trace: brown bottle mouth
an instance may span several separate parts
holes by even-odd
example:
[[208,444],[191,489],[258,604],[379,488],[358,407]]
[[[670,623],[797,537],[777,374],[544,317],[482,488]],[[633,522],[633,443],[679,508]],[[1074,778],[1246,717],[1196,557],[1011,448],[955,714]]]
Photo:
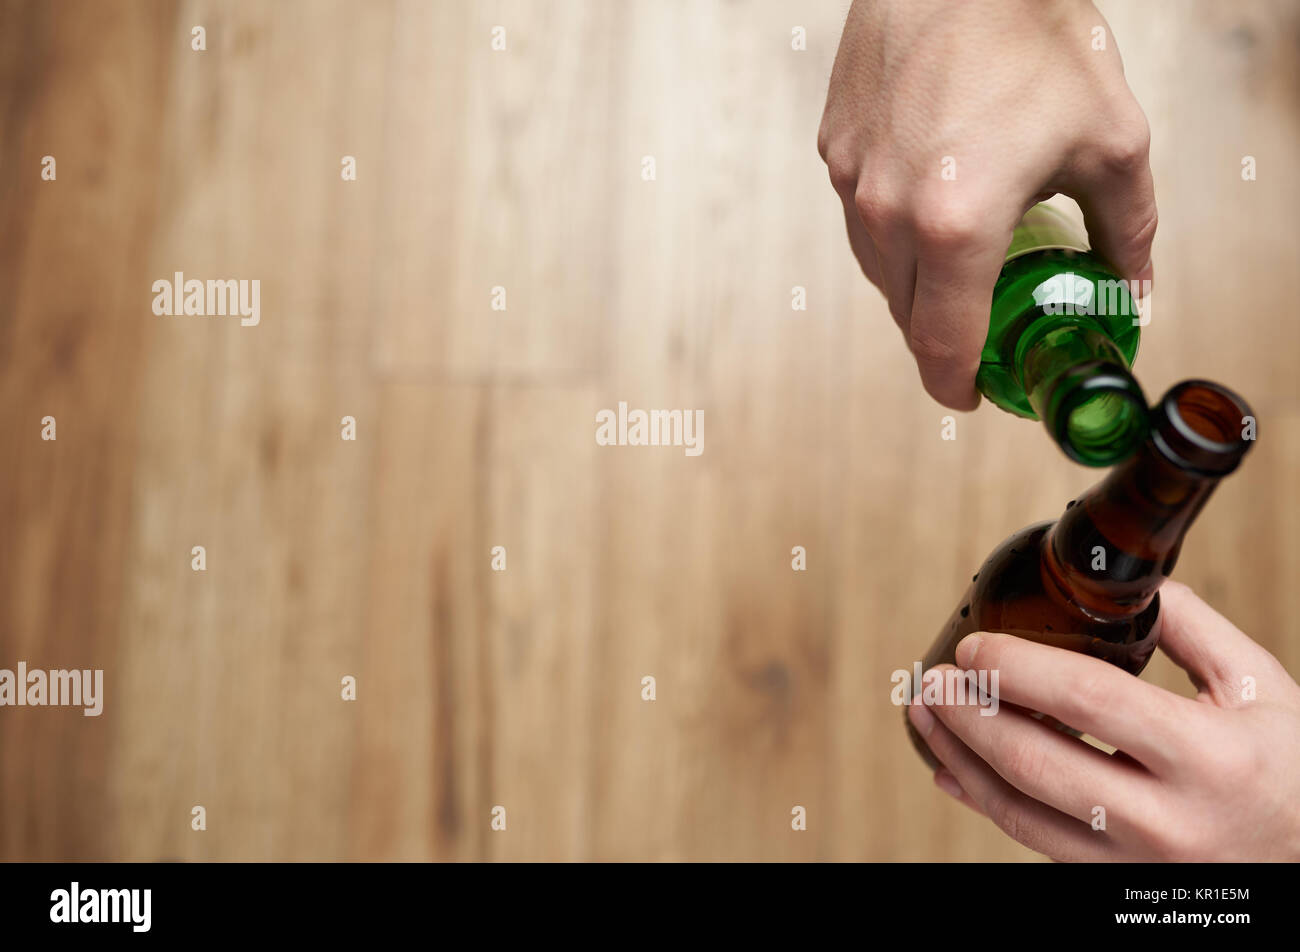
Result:
[[1243,398],[1221,385],[1202,380],[1189,380],[1173,386],[1152,410],[1151,438],[1161,453],[1178,467],[1210,476],[1220,477],[1234,471],[1255,440],[1256,428],[1253,412]]

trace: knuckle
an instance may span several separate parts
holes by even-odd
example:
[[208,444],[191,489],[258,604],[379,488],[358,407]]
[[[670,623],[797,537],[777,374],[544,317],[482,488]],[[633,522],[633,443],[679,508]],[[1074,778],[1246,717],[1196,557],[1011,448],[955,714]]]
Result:
[[948,365],[959,359],[959,353],[953,342],[926,330],[914,329],[911,334],[909,344],[913,355],[919,364],[926,366]]
[[1033,851],[1049,855],[1054,853],[1054,845],[1049,830],[1033,818],[1015,797],[998,795],[991,807],[985,806],[986,812],[994,824],[1010,838]]
[[1106,136],[1101,147],[1101,158],[1105,166],[1110,170],[1121,173],[1128,173],[1140,168],[1148,162],[1149,158],[1151,137],[1148,122],[1139,112],[1134,116],[1117,123],[1110,134]]
[[1128,240],[1133,248],[1137,249],[1150,244],[1154,238],[1158,225],[1158,213],[1153,206],[1149,214],[1144,216],[1131,232]]
[[843,196],[852,195],[857,185],[859,169],[855,153],[847,144],[831,142],[826,145],[823,157],[827,165],[830,181],[836,192]]
[[864,180],[858,184],[854,194],[854,204],[859,216],[869,233],[878,234],[888,231],[901,223],[903,217],[901,206],[892,194],[875,182]]
[[1008,780],[1021,789],[1025,788],[1022,784],[1032,787],[1037,785],[1043,776],[1045,763],[1043,753],[1039,746],[1033,742],[1019,741],[1008,745],[1001,753],[1000,758]]
[[1026,834],[1023,817],[1013,798],[1003,795],[996,795],[984,806],[991,821],[1010,838],[1022,843]]
[[916,222],[916,235],[919,244],[924,247],[940,251],[962,248],[975,243],[986,228],[988,218],[976,204],[968,201],[927,202]]
[[1071,726],[1077,726],[1081,721],[1089,719],[1099,710],[1103,710],[1111,703],[1111,694],[1105,674],[1110,672],[1098,672],[1084,675],[1068,686],[1062,698],[1060,706],[1063,722]]

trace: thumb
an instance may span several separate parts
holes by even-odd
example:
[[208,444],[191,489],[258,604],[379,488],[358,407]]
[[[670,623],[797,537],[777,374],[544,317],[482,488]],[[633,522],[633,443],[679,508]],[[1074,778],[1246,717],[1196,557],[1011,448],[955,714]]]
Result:
[[1159,647],[1176,664],[1187,672],[1198,690],[1206,692],[1219,707],[1237,707],[1242,696],[1242,677],[1253,676],[1262,688],[1275,684],[1277,676],[1289,677],[1276,658],[1202,600],[1187,586],[1169,579],[1160,589],[1162,625]]

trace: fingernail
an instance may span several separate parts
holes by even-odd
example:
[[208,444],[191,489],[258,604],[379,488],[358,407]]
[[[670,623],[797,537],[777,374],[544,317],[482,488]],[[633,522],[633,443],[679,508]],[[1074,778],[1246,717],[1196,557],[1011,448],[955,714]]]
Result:
[[963,668],[971,668],[983,638],[980,633],[974,633],[965,637],[957,646],[955,654],[959,666]]
[[913,726],[923,738],[927,738],[933,730],[935,717],[918,698],[914,698],[909,708],[908,717]]
[[935,782],[938,787],[953,797],[959,799],[963,798],[964,792],[956,779],[950,772],[943,768],[939,768],[934,775]]

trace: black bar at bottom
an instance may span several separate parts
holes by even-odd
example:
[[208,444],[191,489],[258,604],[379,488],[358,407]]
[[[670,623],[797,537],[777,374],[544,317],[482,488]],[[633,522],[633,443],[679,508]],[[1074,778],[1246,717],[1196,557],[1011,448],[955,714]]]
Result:
[[464,864],[11,864],[0,866],[0,923],[6,940],[25,935],[44,939],[138,941],[195,937],[214,940],[285,936],[295,941],[424,936],[431,943],[502,935],[660,944],[716,936],[732,942],[744,935],[819,944],[844,931],[862,941],[897,935],[915,941],[1070,938],[1099,935],[1186,938],[1194,934],[1229,943],[1261,925],[1271,930],[1290,925],[1293,865],[1122,865],[1066,866],[1047,864],[874,865],[718,864]]

